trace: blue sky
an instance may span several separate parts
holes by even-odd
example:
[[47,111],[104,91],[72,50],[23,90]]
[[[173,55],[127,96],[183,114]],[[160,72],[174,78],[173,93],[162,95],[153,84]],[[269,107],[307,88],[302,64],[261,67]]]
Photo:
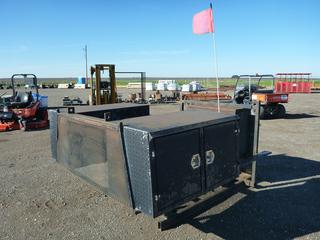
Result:
[[[0,77],[8,77],[17,72],[32,72],[41,77],[73,77],[84,75],[84,63],[83,46],[88,43],[89,55],[89,64],[102,63],[115,63],[118,71],[147,71],[147,76],[178,77],[213,77],[215,73],[213,68],[212,35],[192,35],[192,15],[210,6],[208,0],[164,0],[153,1],[149,0],[131,1],[119,0],[115,1],[107,0],[86,1],[80,0],[0,0]],[[214,5],[214,12],[219,70],[219,76],[230,76],[234,74],[290,72],[311,72],[316,76],[320,76],[320,0],[215,0]]]

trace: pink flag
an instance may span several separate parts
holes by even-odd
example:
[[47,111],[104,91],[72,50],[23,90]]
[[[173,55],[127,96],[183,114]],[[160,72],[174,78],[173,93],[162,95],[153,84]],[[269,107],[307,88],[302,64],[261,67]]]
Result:
[[193,30],[194,34],[200,34],[213,33],[214,31],[213,18],[212,9],[211,7],[194,15],[193,20]]

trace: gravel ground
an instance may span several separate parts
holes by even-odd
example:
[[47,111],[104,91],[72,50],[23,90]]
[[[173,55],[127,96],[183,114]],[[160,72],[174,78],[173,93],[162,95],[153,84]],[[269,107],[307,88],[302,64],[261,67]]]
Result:
[[[157,229],[156,221],[141,214],[135,216],[131,210],[114,200],[97,191],[63,168],[52,161],[50,154],[49,130],[30,132],[14,132],[0,133],[0,239],[294,239],[320,239],[320,127],[320,112],[319,108],[320,94],[302,95],[291,95],[287,108],[288,112],[286,119],[261,121],[261,130],[260,150],[268,150],[274,153],[258,162],[258,185],[256,189],[250,190],[243,187],[239,188],[239,192],[233,195],[220,204],[193,218],[178,228],[162,232]],[[87,93],[82,90],[42,90],[41,93],[49,96],[50,105],[61,105],[61,98],[66,95],[73,97],[78,96],[85,100]],[[173,105],[152,106],[152,113],[177,110],[179,106]]]

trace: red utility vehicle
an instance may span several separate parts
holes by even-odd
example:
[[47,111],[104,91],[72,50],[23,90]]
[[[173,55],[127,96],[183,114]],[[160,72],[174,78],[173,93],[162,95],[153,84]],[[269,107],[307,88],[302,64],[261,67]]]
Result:
[[[33,74],[14,74],[11,78],[12,88],[13,92],[12,96],[2,99],[2,102],[0,110],[0,132],[23,129],[24,130],[31,130],[47,128],[49,125],[48,117],[47,106],[42,106],[42,104],[38,90],[37,77]],[[20,92],[16,91],[15,84],[16,79],[21,77],[25,80],[31,77],[35,91],[33,95],[32,91],[26,92]]]
[[273,75],[260,75],[243,75],[237,76],[236,85],[234,93],[234,101],[238,104],[251,104],[252,100],[259,101],[260,103],[260,118],[281,118],[285,117],[286,111],[283,103],[288,103],[288,93],[275,92],[274,87],[275,79]]

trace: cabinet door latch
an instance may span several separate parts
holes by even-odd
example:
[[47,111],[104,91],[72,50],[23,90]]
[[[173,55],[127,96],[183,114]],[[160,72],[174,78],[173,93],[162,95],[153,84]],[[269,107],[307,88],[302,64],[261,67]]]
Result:
[[209,165],[213,163],[215,159],[215,154],[213,150],[210,150],[206,151],[206,164]]
[[196,154],[192,156],[191,163],[191,167],[194,169],[196,169],[200,167],[201,163],[201,159],[200,154]]

